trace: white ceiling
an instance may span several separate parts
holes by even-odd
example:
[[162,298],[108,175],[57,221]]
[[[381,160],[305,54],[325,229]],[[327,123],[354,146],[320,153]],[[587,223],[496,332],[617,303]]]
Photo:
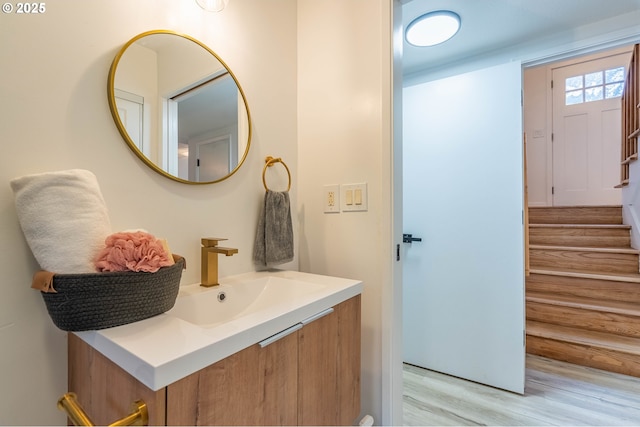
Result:
[[[404,28],[415,18],[430,11],[439,10],[451,10],[460,15],[462,22],[461,28],[454,38],[438,46],[417,48],[404,42],[403,63],[403,71],[405,75],[438,68],[493,51],[504,50],[516,45],[572,31],[576,28],[621,15],[640,11],[640,0],[405,0],[402,11]],[[640,22],[637,30],[640,35]]]

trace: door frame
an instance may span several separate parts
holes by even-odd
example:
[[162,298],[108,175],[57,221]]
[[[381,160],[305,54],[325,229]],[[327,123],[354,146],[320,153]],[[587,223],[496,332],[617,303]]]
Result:
[[402,56],[403,31],[402,20],[402,4],[405,0],[394,0],[391,4],[390,19],[391,33],[389,51],[391,55],[391,67],[390,108],[388,112],[390,116],[390,153],[388,167],[383,167],[383,174],[389,174],[382,177],[383,183],[388,177],[390,196],[390,221],[389,228],[391,235],[388,241],[392,243],[390,250],[389,269],[390,284],[382,287],[381,315],[382,335],[381,356],[382,360],[381,389],[381,411],[382,421],[375,424],[386,425],[403,425],[403,325],[403,316],[402,312],[403,290],[402,274],[403,266],[401,258],[403,223],[403,197],[402,138],[403,118],[402,105],[403,101]]

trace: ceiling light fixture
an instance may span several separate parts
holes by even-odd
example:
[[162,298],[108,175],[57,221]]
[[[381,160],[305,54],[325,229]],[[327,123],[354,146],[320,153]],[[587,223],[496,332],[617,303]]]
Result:
[[196,3],[203,9],[210,12],[219,12],[223,10],[228,4],[230,0],[196,0]]
[[450,11],[441,10],[427,13],[420,16],[413,20],[407,27],[405,34],[405,38],[409,44],[420,47],[433,46],[445,42],[454,36],[458,31],[461,25],[460,15]]

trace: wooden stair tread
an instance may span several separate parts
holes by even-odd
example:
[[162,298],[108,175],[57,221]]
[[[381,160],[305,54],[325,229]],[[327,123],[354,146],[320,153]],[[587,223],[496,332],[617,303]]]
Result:
[[571,247],[610,248],[624,248],[631,249],[630,228],[628,225],[616,224],[591,224],[581,223],[577,224],[571,223],[566,224],[562,223],[550,223],[547,222],[530,224],[527,230],[529,235],[529,241],[530,245],[539,245]]
[[619,314],[629,316],[636,316],[640,317],[640,305],[635,303],[616,301],[603,301],[585,297],[573,296],[554,295],[537,292],[528,292],[526,298],[526,302],[535,302],[545,304],[589,310],[602,312]]
[[571,224],[623,224],[622,211],[622,205],[610,206],[555,206],[551,207],[547,206],[529,207],[528,210],[530,223],[548,223],[556,224],[560,223]]
[[535,321],[528,320],[526,323],[526,334],[537,337],[589,346],[598,347],[629,354],[640,357],[640,338],[635,338],[624,336],[610,334],[569,327],[553,325]]
[[605,229],[615,229],[630,230],[632,226],[620,224],[560,224],[530,223],[529,226],[531,228],[582,228]]
[[544,269],[535,269],[530,269],[530,274],[534,274],[571,277],[590,279],[604,280],[625,282],[640,283],[640,274],[634,273],[609,273],[587,272],[570,271],[561,269],[546,268]]
[[590,252],[615,253],[628,254],[640,254],[640,251],[632,248],[628,248],[622,247],[618,248],[614,247],[602,247],[580,246],[564,246],[544,245],[540,245],[530,244],[529,247],[531,249],[548,250],[555,251],[567,251]]
[[597,206],[589,205],[570,205],[566,206],[562,205],[555,205],[553,206],[529,206],[528,209],[542,210],[557,209],[590,209],[613,208],[621,208],[621,205],[595,205]]

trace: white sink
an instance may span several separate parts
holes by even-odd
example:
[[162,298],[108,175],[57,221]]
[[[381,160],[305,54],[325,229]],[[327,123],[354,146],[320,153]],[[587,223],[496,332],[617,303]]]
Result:
[[[134,323],[96,331],[73,332],[78,336],[149,388],[155,391],[256,343],[261,342],[334,306],[362,292],[363,286],[361,281],[292,271],[271,270],[247,273],[223,278],[219,287],[203,288],[197,284],[181,286],[174,308],[163,314]],[[224,301],[218,301],[220,292],[224,292]]]
[[166,314],[205,328],[212,328],[222,323],[231,321],[240,317],[247,316],[279,307],[285,308],[291,301],[314,293],[323,290],[326,286],[310,282],[306,282],[273,276],[268,276],[252,280],[206,288],[195,285],[188,287],[180,293],[173,308]]

